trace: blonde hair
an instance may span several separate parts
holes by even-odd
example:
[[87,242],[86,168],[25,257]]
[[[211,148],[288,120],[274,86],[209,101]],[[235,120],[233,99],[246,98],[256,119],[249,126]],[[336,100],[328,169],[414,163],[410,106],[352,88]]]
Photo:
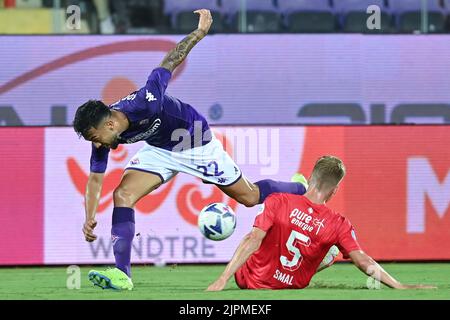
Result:
[[310,178],[310,184],[315,186],[318,190],[323,191],[327,191],[332,189],[336,187],[343,178],[345,176],[346,170],[342,160],[334,156],[328,155],[323,156],[317,160]]

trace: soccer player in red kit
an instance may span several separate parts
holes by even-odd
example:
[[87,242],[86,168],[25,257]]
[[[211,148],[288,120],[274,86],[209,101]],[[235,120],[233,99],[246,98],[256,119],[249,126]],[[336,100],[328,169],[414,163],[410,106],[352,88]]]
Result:
[[325,204],[337,192],[339,184],[345,174],[345,166],[339,158],[332,156],[323,156],[316,163],[309,181],[309,188],[303,196],[284,193],[275,193],[269,196],[265,201],[262,209],[256,218],[252,231],[243,239],[233,257],[220,277],[208,287],[207,291],[219,291],[223,289],[230,277],[234,274],[236,282],[241,289],[299,289],[307,287],[315,273],[332,264],[334,255],[330,264],[320,264],[333,246],[337,246],[346,259],[350,258],[355,265],[362,271],[392,288],[401,289],[424,288],[435,288],[430,286],[400,284],[369,256],[362,251],[357,241],[355,230],[348,219],[336,212],[328,208]]

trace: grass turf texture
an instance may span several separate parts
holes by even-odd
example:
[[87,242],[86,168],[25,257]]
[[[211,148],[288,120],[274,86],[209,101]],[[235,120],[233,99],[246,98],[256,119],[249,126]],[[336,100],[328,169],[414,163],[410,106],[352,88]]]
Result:
[[436,285],[439,289],[431,290],[393,290],[383,286],[378,290],[370,290],[366,288],[367,277],[349,263],[338,263],[314,276],[309,287],[302,290],[241,290],[236,286],[234,279],[229,281],[225,291],[212,293],[203,291],[224,269],[224,265],[177,265],[164,267],[142,266],[134,266],[133,271],[134,290],[121,292],[94,287],[87,279],[87,274],[91,267],[81,267],[81,288],[77,290],[69,290],[66,286],[68,276],[64,267],[2,268],[0,268],[0,278],[2,282],[0,289],[0,300],[11,299],[49,299],[53,300],[62,299],[84,299],[88,300],[103,299],[158,299],[165,300],[184,299],[188,300],[205,299],[223,300],[232,299],[255,299],[259,300],[268,299],[300,299],[304,300],[319,299],[450,299],[450,263],[388,263],[381,265],[401,282],[415,284],[419,283]]

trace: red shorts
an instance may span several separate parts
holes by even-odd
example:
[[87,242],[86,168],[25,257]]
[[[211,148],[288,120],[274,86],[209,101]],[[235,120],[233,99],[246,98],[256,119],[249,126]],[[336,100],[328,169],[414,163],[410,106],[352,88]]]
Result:
[[247,287],[243,272],[242,271],[242,266],[234,275],[236,283],[240,289],[247,289]]

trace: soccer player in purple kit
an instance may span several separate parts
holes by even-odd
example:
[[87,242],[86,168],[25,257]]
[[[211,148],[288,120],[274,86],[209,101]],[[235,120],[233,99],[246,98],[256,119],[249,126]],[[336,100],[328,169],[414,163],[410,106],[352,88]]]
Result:
[[306,179],[301,174],[296,174],[292,182],[281,182],[265,179],[252,184],[246,179],[211,131],[205,118],[191,106],[165,93],[169,81],[175,68],[182,62],[193,47],[206,36],[212,23],[210,10],[202,9],[194,12],[200,15],[198,28],[183,39],[165,57],[159,66],[151,72],[145,86],[110,106],[96,100],[90,100],[77,109],[73,123],[76,133],[92,143],[89,179],[87,183],[85,198],[85,209],[86,219],[83,227],[83,231],[86,241],[91,242],[97,240],[93,230],[96,226],[95,216],[110,149],[115,149],[119,144],[145,141],[146,145],[140,149],[127,165],[120,184],[113,193],[114,205],[111,230],[116,267],[102,271],[92,270],[89,274],[90,281],[103,288],[130,290],[134,287],[131,278],[131,248],[135,232],[134,207],[138,200],[150,193],[178,173],[183,172],[201,178],[204,182],[213,183],[229,196],[245,206],[250,207],[264,202],[267,196],[276,192],[299,194],[305,194]]

